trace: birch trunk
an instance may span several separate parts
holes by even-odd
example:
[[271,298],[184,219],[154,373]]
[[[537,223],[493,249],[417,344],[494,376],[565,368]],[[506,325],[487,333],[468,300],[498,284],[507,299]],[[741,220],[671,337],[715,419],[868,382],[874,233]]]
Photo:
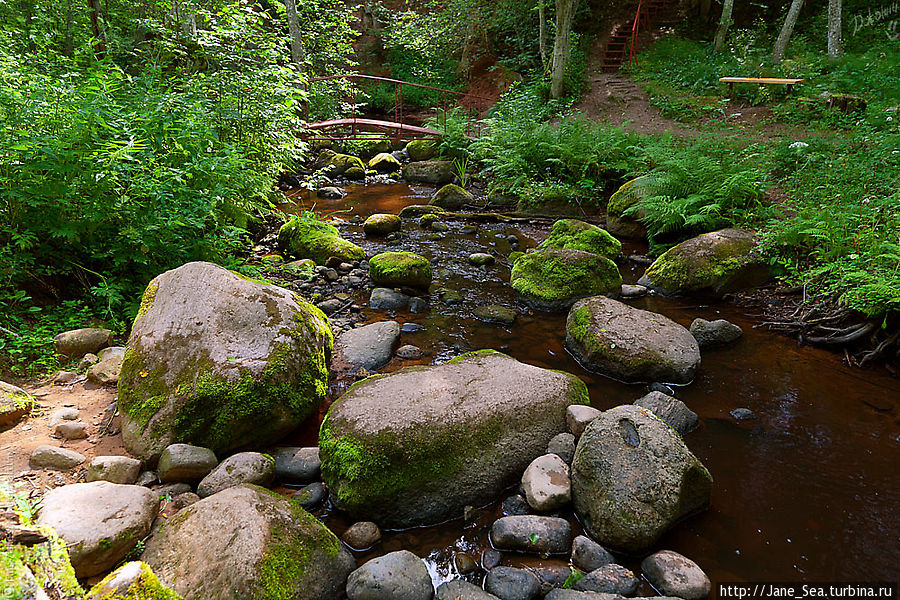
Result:
[[285,5],[289,31],[290,35],[290,42],[291,58],[292,62],[298,65],[302,65],[305,60],[305,51],[301,35],[301,31],[298,12],[296,4],[296,0],[285,0]]
[[773,49],[772,62],[779,63],[783,60],[786,49],[796,23],[803,4],[803,0],[793,0]]
[[539,0],[538,12],[539,20],[539,52],[544,72],[546,72],[548,68],[547,47],[546,14],[544,2],[546,0]]
[[570,46],[570,31],[579,0],[556,0],[556,13],[555,36],[552,58],[551,75],[551,96],[555,99],[561,98],[564,91],[564,75],[569,56]]
[[722,12],[715,38],[713,50],[715,52],[719,52],[724,44],[728,30],[731,24],[733,7],[734,0],[724,0]]
[[841,0],[829,0],[828,9],[828,42],[827,47],[829,58],[834,59],[838,58],[841,54],[842,22],[841,12],[842,12]]

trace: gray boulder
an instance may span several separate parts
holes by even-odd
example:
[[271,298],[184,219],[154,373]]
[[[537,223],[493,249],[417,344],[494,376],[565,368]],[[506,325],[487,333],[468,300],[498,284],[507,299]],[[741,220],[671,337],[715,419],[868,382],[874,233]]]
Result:
[[274,449],[271,454],[275,460],[275,476],[278,481],[288,483],[306,483],[316,480],[319,476],[321,464],[318,447],[282,447]]
[[401,550],[370,560],[351,573],[347,581],[346,593],[349,600],[431,600],[435,594],[430,575],[424,563],[420,558],[408,551]]
[[528,504],[537,511],[550,511],[560,508],[568,503],[571,499],[569,468],[565,461],[555,454],[546,454],[533,460],[526,469],[522,478],[522,484]]
[[372,290],[369,301],[370,308],[379,310],[394,311],[405,309],[409,302],[410,298],[408,295],[386,288],[376,288]]
[[502,600],[532,600],[538,597],[542,587],[536,576],[527,570],[503,566],[499,566],[489,571],[485,579],[485,590]]
[[69,449],[46,445],[40,445],[30,454],[29,464],[31,468],[43,468],[63,471],[67,471],[83,463],[87,459],[84,455]]
[[574,435],[570,433],[565,432],[559,434],[550,440],[547,449],[547,454],[554,454],[560,457],[567,465],[571,464],[574,455],[576,444],[576,439]]
[[604,548],[586,536],[580,535],[573,540],[572,549],[572,563],[578,568],[586,572],[591,572],[615,561],[614,557]]
[[34,406],[34,399],[26,392],[20,388],[2,381],[0,381],[0,430],[6,429],[15,425],[29,414]]
[[590,406],[582,405],[572,405],[567,408],[566,415],[566,423],[568,431],[573,434],[576,438],[581,436],[584,430],[590,422],[601,415],[601,411]]
[[742,336],[743,332],[739,326],[723,319],[708,321],[701,318],[697,318],[691,324],[689,329],[701,348],[719,345],[725,345],[737,340]]
[[465,354],[442,365],[412,367],[357,383],[332,405],[320,429],[320,450],[322,474],[338,507],[356,518],[378,522],[381,526],[402,527],[435,523],[460,516],[466,505],[481,505],[518,480],[529,462],[544,452],[550,439],[564,429],[566,406],[587,401],[586,387],[576,376],[527,365],[495,351],[486,350]]
[[211,449],[179,443],[168,446],[161,454],[158,465],[158,476],[160,481],[164,483],[173,483],[182,482],[191,483],[198,482],[216,467],[218,460]]
[[660,314],[642,310],[602,296],[595,296],[577,302],[568,313],[565,346],[586,369],[604,374],[626,382],[661,381],[676,383],[690,383],[701,361],[699,349],[696,341],[687,329]]
[[453,171],[453,163],[449,161],[443,161],[434,160],[430,161],[421,161],[408,163],[402,167],[401,173],[403,178],[407,181],[413,183],[425,183],[433,185],[438,185],[449,184],[455,179],[455,175]]
[[228,457],[216,466],[198,485],[197,494],[202,498],[215,494],[225,489],[242,484],[252,484],[262,486],[267,486],[273,481],[275,473],[275,461],[269,456],[254,452],[243,452]]
[[480,587],[461,579],[457,579],[443,583],[437,589],[435,600],[499,600],[496,596],[485,591]]
[[632,596],[637,589],[639,581],[633,572],[618,564],[610,563],[588,573],[573,585],[574,590],[616,594],[623,596]]
[[490,533],[490,538],[496,549],[520,552],[544,554],[564,554],[569,551],[572,541],[571,524],[565,519],[555,517],[532,515],[504,516],[493,523]]
[[108,481],[112,483],[123,484],[133,484],[136,482],[140,472],[141,464],[139,460],[124,456],[98,456],[91,459],[87,469],[86,478],[87,482],[96,481]]
[[575,510],[589,536],[606,546],[632,553],[639,553],[652,546],[662,534],[682,519],[705,508],[709,502],[712,480],[706,468],[687,448],[679,435],[650,411],[633,405],[625,405],[608,410],[590,424],[579,441],[572,467],[572,488]]
[[337,600],[342,597],[344,582],[356,563],[334,534],[296,503],[256,486],[242,485],[227,489],[182,509],[176,517],[165,522],[147,545],[143,557],[162,582],[186,598],[214,598],[218,600],[242,600],[248,598],[279,598],[297,600]]
[[681,401],[673,397],[657,391],[653,391],[634,402],[634,405],[650,410],[682,436],[696,428],[699,424],[699,417]]
[[130,453],[142,459],[155,460],[166,446],[178,442],[192,443],[222,453],[242,446],[270,444],[301,423],[324,400],[332,341],[330,325],[321,311],[290,291],[276,286],[254,282],[211,263],[193,262],[155,277],[147,287],[129,341],[118,387],[124,445]]
[[61,333],[54,337],[54,341],[57,353],[65,356],[71,360],[79,359],[89,353],[95,354],[112,343],[113,332],[107,329],[97,328],[82,328]]
[[688,600],[701,600],[709,596],[711,589],[711,581],[704,571],[693,561],[678,553],[666,549],[649,556],[642,561],[641,568],[644,575],[657,590],[666,595],[675,596]]
[[149,534],[151,525],[157,514],[159,506],[158,496],[145,487],[130,485],[121,485],[103,481],[80,483],[55,488],[44,495],[37,523],[53,527],[68,547],[72,564],[79,578],[89,577],[110,570],[141,540]]
[[399,340],[400,334],[400,324],[391,320],[374,323],[350,330],[340,335],[337,340],[337,344],[344,359],[352,365],[374,371],[386,365],[392,359],[393,351]]

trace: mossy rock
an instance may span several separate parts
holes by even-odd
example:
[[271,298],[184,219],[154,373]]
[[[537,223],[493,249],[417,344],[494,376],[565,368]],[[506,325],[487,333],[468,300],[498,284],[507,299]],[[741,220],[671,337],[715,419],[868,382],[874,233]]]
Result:
[[643,216],[642,210],[633,216],[624,216],[623,213],[649,194],[650,190],[646,184],[649,180],[644,177],[638,177],[623,184],[611,197],[607,205],[607,229],[611,234],[630,239],[646,239],[647,232],[646,227],[639,221]]
[[549,237],[537,247],[541,249],[575,249],[613,259],[621,255],[622,244],[608,232],[594,225],[575,219],[560,219],[553,224]]
[[558,214],[562,215],[571,214],[574,203],[577,199],[578,193],[576,189],[554,186],[539,186],[528,189],[522,193],[516,209],[521,212],[532,212]]
[[442,214],[446,213],[446,210],[440,207],[431,205],[410,205],[405,207],[400,211],[399,216],[404,219],[409,218],[417,218],[427,214]]
[[392,141],[384,135],[376,134],[372,134],[363,137],[360,139],[351,141],[344,144],[344,149],[347,153],[359,155],[361,158],[367,159],[382,153],[389,153],[393,148]]
[[326,155],[327,159],[324,167],[328,172],[329,175],[337,175],[346,174],[351,169],[361,169],[364,174],[366,166],[362,159],[348,154],[337,154],[333,153],[330,155]]
[[415,162],[422,161],[426,161],[431,159],[436,155],[438,148],[437,142],[433,140],[412,140],[407,144],[406,149],[409,156],[410,160]]
[[369,168],[375,170],[376,172],[386,174],[400,171],[402,165],[399,160],[389,153],[383,152],[378,154],[369,161]]
[[27,416],[33,410],[35,400],[26,392],[20,388],[4,382],[0,380],[0,431],[12,427]]
[[139,561],[134,561],[125,564],[115,570],[94,586],[87,595],[85,600],[183,600],[181,596],[161,583],[147,564]]
[[218,453],[249,445],[260,446],[272,443],[301,423],[324,399],[333,340],[329,323],[321,311],[292,292],[276,286],[254,282],[211,263],[194,262],[162,274],[150,282],[130,336],[118,386],[124,445],[132,454],[146,460],[154,461],[165,447],[178,441],[209,448]]
[[697,295],[718,298],[727,293],[757,287],[770,279],[771,275],[769,265],[762,257],[756,236],[753,232],[741,229],[726,229],[701,235],[681,243],[662,254],[647,270],[638,283],[664,294],[673,295]]
[[245,484],[229,488],[184,508],[174,517],[166,521],[148,543],[143,558],[153,569],[160,581],[186,598],[207,598],[219,600],[271,599],[300,600],[337,600],[342,597],[347,576],[355,567],[355,561],[336,536],[297,502],[260,487]]
[[434,185],[441,185],[451,183],[455,178],[453,163],[449,161],[441,161],[431,160],[429,161],[410,162],[403,166],[402,171],[402,175],[405,180],[412,183],[424,183]]
[[344,262],[350,262],[365,259],[366,253],[362,248],[340,237],[340,232],[333,226],[313,218],[294,217],[280,228],[278,235],[278,243],[286,251],[298,258],[306,258],[314,260],[317,264],[325,264],[330,257],[335,257]]
[[605,294],[618,294],[621,288],[622,277],[615,263],[605,257],[577,250],[561,249],[563,250],[541,250],[524,254],[515,261],[511,273],[511,285],[533,309],[551,312],[566,310],[579,299],[589,296]]
[[433,213],[423,214],[419,219],[418,224],[421,229],[430,230],[435,223],[439,223],[441,220],[441,214]]
[[409,252],[386,252],[374,256],[369,262],[369,275],[377,287],[398,287],[407,286],[417,288],[427,288],[432,282],[432,270],[430,262],[425,257]]
[[346,170],[344,174],[347,179],[354,181],[361,181],[365,180],[367,172],[365,168],[355,166]]
[[490,349],[465,354],[439,366],[411,367],[383,376],[371,377],[354,385],[332,405],[320,429],[320,451],[322,475],[338,507],[357,520],[372,520],[390,528],[428,525],[462,517],[465,505],[484,505],[519,480],[530,461],[544,453],[550,439],[565,429],[565,409],[571,404],[587,404],[588,398],[584,382],[572,375],[527,365]]
[[367,236],[384,236],[401,229],[401,220],[399,216],[391,214],[373,214],[365,220],[363,227],[364,231]]
[[474,196],[463,188],[454,184],[447,184],[440,188],[432,197],[429,204],[451,210],[458,210],[467,204],[474,202]]

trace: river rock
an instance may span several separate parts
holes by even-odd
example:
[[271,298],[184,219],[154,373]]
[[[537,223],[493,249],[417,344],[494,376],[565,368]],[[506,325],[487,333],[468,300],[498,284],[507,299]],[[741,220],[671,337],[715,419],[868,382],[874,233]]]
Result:
[[351,573],[347,581],[347,596],[349,600],[431,600],[435,594],[430,575],[424,563],[420,558],[408,551],[401,550],[370,560]]
[[321,265],[325,264],[329,258],[334,257],[343,262],[351,262],[365,259],[366,255],[364,250],[358,246],[342,238],[339,232],[334,226],[315,219],[294,217],[279,229],[278,238],[279,246],[285,251],[300,259],[311,259]]
[[0,381],[0,431],[14,426],[28,415],[34,407],[34,399],[26,392],[20,388],[2,381]]
[[73,440],[84,439],[88,437],[87,428],[87,424],[81,421],[64,421],[64,422],[57,424],[54,430],[54,435],[66,440]]
[[740,421],[753,420],[757,418],[755,413],[751,409],[743,407],[739,407],[732,410],[729,414],[736,420]]
[[720,319],[712,321],[708,321],[701,318],[696,318],[690,325],[690,332],[695,338],[701,348],[712,346],[728,344],[740,338],[743,333],[742,329],[738,326],[724,319]]
[[414,183],[424,183],[434,185],[450,184],[455,178],[453,170],[453,163],[449,161],[442,161],[434,160],[432,161],[425,161],[411,162],[404,165],[401,172],[403,177],[407,182]]
[[498,305],[485,305],[477,307],[473,310],[473,314],[478,320],[489,323],[493,323],[505,325],[511,325],[515,320],[517,315],[516,311],[510,308]]
[[490,538],[494,546],[499,549],[520,552],[544,554],[563,554],[569,551],[572,541],[571,524],[565,519],[555,517],[532,515],[502,517],[493,523],[490,533]]
[[494,263],[496,259],[493,255],[486,253],[480,252],[478,253],[469,254],[468,261],[472,266],[486,266]]
[[123,361],[123,355],[115,354],[107,358],[101,360],[89,368],[87,372],[87,379],[95,383],[102,385],[114,385],[118,383]]
[[617,265],[607,258],[578,250],[542,250],[524,254],[514,262],[511,273],[511,285],[533,309],[550,312],[566,310],[579,299],[600,294],[609,294],[618,293],[622,283],[622,278]]
[[153,569],[161,581],[186,598],[214,598],[218,600],[242,600],[248,598],[280,598],[296,600],[336,600],[342,597],[344,582],[356,563],[334,534],[297,504],[256,486],[243,485],[227,489],[181,510],[176,517],[167,521],[147,544],[143,558]]
[[[632,239],[645,239],[647,232],[646,227],[641,221],[644,215],[643,209],[635,211],[628,211],[643,198],[651,194],[653,190],[650,184],[652,180],[646,177],[639,177],[625,183],[611,196],[607,206],[607,228],[610,233],[620,237]],[[631,214],[625,215],[626,210]]]
[[712,479],[705,467],[688,449],[678,434],[650,411],[633,405],[626,405],[610,409],[590,423],[579,441],[572,467],[572,492],[575,509],[587,533],[594,539],[606,546],[632,553],[639,553],[652,546],[662,534],[683,518],[705,508],[709,503]]
[[615,561],[614,557],[604,548],[586,536],[580,535],[573,540],[572,549],[572,563],[578,568],[586,572],[591,572]]
[[86,481],[106,481],[118,484],[134,484],[139,476],[141,465],[140,460],[124,456],[97,456],[92,458],[87,468]]
[[71,407],[61,407],[53,410],[49,416],[49,424],[51,428],[55,428],[56,425],[64,421],[73,421],[78,419],[79,413],[78,409]]
[[461,579],[457,579],[440,584],[435,595],[435,600],[499,600],[496,596],[485,591],[480,587]]
[[322,482],[314,482],[305,486],[293,494],[292,499],[299,503],[304,509],[310,511],[316,508],[324,501],[327,494],[327,490]]
[[158,276],[148,286],[131,333],[118,387],[124,445],[131,454],[143,459],[155,459],[170,443],[185,442],[223,452],[250,445],[269,445],[299,425],[325,397],[333,338],[328,320],[321,311],[292,292],[274,285],[256,283],[211,263],[193,262]]
[[[544,600],[625,600],[623,596],[615,594],[581,591],[570,589],[553,589],[545,596]],[[652,597],[652,600],[678,600],[673,598]],[[651,600],[650,598],[640,599],[633,600]]]
[[711,587],[710,579],[696,563],[684,556],[673,551],[663,550],[649,556],[642,561],[641,568],[644,575],[657,590],[663,594],[682,598],[686,600],[702,600],[710,595]]
[[534,574],[524,569],[501,566],[493,569],[487,574],[484,584],[486,591],[494,595],[501,600],[532,600],[538,597],[541,589],[540,582]]
[[570,249],[583,251],[613,259],[621,254],[622,246],[620,242],[608,232],[594,225],[575,219],[562,219],[555,222],[547,239],[537,246],[540,250],[561,249]]
[[391,154],[386,152],[382,152],[374,156],[369,162],[368,167],[373,170],[379,173],[384,174],[392,173],[400,171],[402,166],[400,161]]
[[460,210],[467,204],[474,202],[474,196],[463,188],[454,184],[447,184],[437,190],[430,200],[429,204],[450,210]]
[[658,257],[637,283],[654,289],[662,293],[677,295],[684,294],[708,296],[718,298],[727,293],[760,286],[771,277],[768,262],[764,260],[759,249],[757,237],[753,232],[741,229],[725,229],[698,236],[675,246]]
[[122,565],[91,588],[84,600],[180,600],[173,591],[161,584],[147,563],[133,561]]
[[323,476],[338,507],[355,517],[374,521],[383,526],[396,527],[431,524],[460,516],[466,505],[482,505],[519,479],[524,468],[536,457],[543,454],[549,440],[564,429],[566,406],[587,401],[585,384],[575,376],[526,365],[493,350],[466,353],[442,365],[410,367],[356,384],[332,405],[320,429],[320,449]]
[[568,313],[565,346],[585,368],[626,382],[663,381],[678,383],[690,383],[701,361],[698,344],[687,329],[660,314],[642,310],[602,296],[597,296],[578,301]]
[[551,511],[562,507],[571,500],[571,491],[569,473],[569,468],[565,461],[555,454],[546,454],[533,460],[526,469],[522,478],[522,484],[528,504],[537,511]]
[[275,477],[279,482],[295,484],[300,483],[307,483],[313,481],[319,477],[321,464],[318,447],[281,447],[273,450],[271,454],[275,460]]
[[316,194],[319,198],[335,200],[336,199],[340,199],[346,196],[346,192],[341,188],[334,186],[326,186],[320,188],[316,190]]
[[699,424],[699,417],[682,402],[673,397],[654,390],[633,403],[635,405],[650,410],[682,436],[696,428]]
[[371,548],[381,540],[382,534],[377,524],[369,521],[362,521],[353,524],[343,535],[342,539],[351,549],[358,550],[365,550]]
[[422,349],[416,346],[407,344],[397,349],[396,356],[404,360],[415,360],[424,356]]
[[576,444],[576,439],[574,435],[567,432],[563,432],[553,437],[548,444],[547,451],[548,454],[553,454],[559,457],[568,465],[573,460]]
[[391,214],[373,214],[364,221],[363,225],[364,233],[368,236],[385,236],[401,229],[401,220],[399,216]]
[[572,405],[567,408],[566,415],[566,423],[568,431],[577,438],[581,436],[588,424],[602,414],[601,410],[585,405]]
[[180,482],[191,483],[198,482],[216,467],[218,461],[213,451],[206,448],[179,443],[168,446],[161,454],[158,464],[158,477],[162,483],[175,483]]
[[648,291],[646,287],[639,285],[635,285],[623,284],[621,287],[621,296],[625,299],[630,299],[643,297],[647,295]]
[[121,485],[103,481],[79,483],[56,488],[44,494],[37,523],[52,526],[68,546],[72,564],[79,579],[107,571],[120,561],[140,540],[146,537],[157,514],[159,506],[158,496],[143,486]]
[[438,143],[433,140],[411,140],[405,148],[411,161],[415,161],[417,162],[430,160],[435,155],[438,149]]
[[615,594],[623,596],[632,596],[637,589],[639,581],[633,572],[617,564],[610,563],[588,573],[573,585],[574,590]]
[[34,449],[30,456],[29,463],[30,467],[35,469],[42,468],[64,471],[69,470],[81,464],[86,460],[85,456],[73,450],[47,445],[41,445]]
[[446,213],[446,210],[438,206],[430,205],[410,205],[405,207],[400,211],[399,216],[403,219],[412,219],[420,217],[427,214],[431,214],[442,215]]
[[408,305],[410,298],[409,296],[387,288],[374,288],[370,296],[369,303],[370,308],[391,311],[403,310]]
[[361,366],[369,370],[374,371],[384,366],[391,360],[394,348],[398,343],[400,335],[400,324],[393,320],[374,323],[350,330],[340,335],[337,342],[343,357],[350,365]]
[[501,505],[501,510],[504,516],[508,516],[527,515],[532,513],[532,510],[527,501],[523,496],[516,494],[504,499]]
[[54,341],[57,353],[65,356],[71,360],[77,360],[89,353],[96,354],[99,350],[108,346],[112,343],[113,332],[107,329],[97,328],[82,328],[61,333],[54,337]]
[[374,256],[369,263],[369,274],[374,284],[383,287],[401,287],[406,286],[416,288],[427,288],[432,282],[432,270],[431,263],[425,257],[409,252],[386,252]]
[[326,168],[329,176],[334,176],[343,174],[352,169],[360,169],[365,171],[365,163],[358,157],[346,154],[342,154],[336,153],[330,150],[323,150],[319,155],[314,166],[317,169]]
[[243,452],[230,456],[224,460],[215,468],[198,484],[197,493],[202,499],[228,488],[243,484],[252,484],[262,486],[267,486],[273,481],[275,473],[275,460],[269,456],[254,452]]

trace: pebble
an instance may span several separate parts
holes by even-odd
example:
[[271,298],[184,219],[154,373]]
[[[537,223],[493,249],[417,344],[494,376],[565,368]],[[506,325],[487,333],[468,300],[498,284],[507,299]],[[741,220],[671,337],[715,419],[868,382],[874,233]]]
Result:
[[464,575],[475,572],[477,569],[477,565],[473,558],[469,554],[463,553],[457,553],[454,557],[454,563],[457,573]]
[[735,419],[739,421],[752,420],[757,418],[754,412],[750,409],[741,407],[733,409],[729,414]]
[[602,412],[590,406],[582,405],[571,405],[567,408],[566,415],[566,424],[568,429],[574,436],[579,437],[590,422],[599,416]]
[[362,521],[353,524],[344,534],[341,539],[352,549],[358,551],[367,550],[377,544],[381,539],[382,535],[380,529],[374,522]]
[[579,535],[573,540],[572,549],[572,563],[578,568],[586,572],[590,572],[606,565],[614,562],[614,557],[604,548],[599,544],[584,535]]
[[482,554],[481,561],[483,570],[491,570],[498,566],[502,559],[502,555],[499,551],[492,549],[487,549]]
[[396,352],[396,356],[402,359],[407,360],[414,360],[422,357],[424,353],[419,347],[412,345],[404,345],[399,348]]
[[416,323],[407,322],[402,324],[401,329],[401,333],[414,333],[423,331],[426,329],[423,325]]

